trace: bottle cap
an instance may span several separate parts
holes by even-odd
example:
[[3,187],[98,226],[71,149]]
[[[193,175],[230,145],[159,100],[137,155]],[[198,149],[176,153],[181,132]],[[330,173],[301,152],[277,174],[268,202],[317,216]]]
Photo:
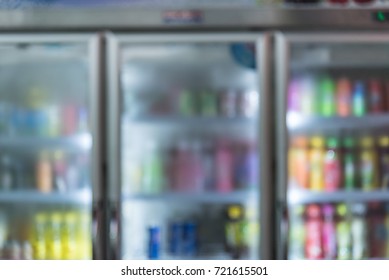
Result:
[[384,147],[388,147],[389,145],[389,136],[383,136],[379,138],[379,145]]
[[361,142],[360,142],[362,147],[367,148],[373,147],[374,142],[372,137],[368,136],[363,137],[361,138]]
[[343,143],[344,147],[349,148],[353,148],[355,146],[355,142],[354,138],[350,137],[346,137],[343,141]]
[[298,136],[293,138],[292,137],[291,144],[291,145],[297,147],[304,148],[308,146],[308,138],[304,136]]
[[359,203],[355,204],[353,204],[352,209],[352,213],[355,215],[365,215],[366,213],[367,208],[365,204]]
[[242,208],[239,206],[231,206],[229,207],[228,208],[228,217],[231,219],[237,219],[241,218],[242,214]]
[[337,148],[338,146],[338,139],[335,137],[331,137],[327,139],[327,144],[328,148]]
[[311,138],[311,146],[315,148],[322,148],[324,145],[324,141],[323,137],[316,136]]
[[321,82],[321,90],[324,92],[334,93],[334,84],[331,78],[327,77],[324,77]]
[[328,204],[327,204],[323,206],[323,212],[324,216],[328,217],[332,217],[333,216],[335,211],[334,212],[334,207],[332,205]]
[[344,204],[340,204],[336,207],[336,211],[338,215],[339,216],[343,217],[346,216],[348,211],[347,210],[347,206]]
[[318,205],[314,204],[310,205],[309,205],[306,210],[306,213],[309,218],[316,218],[320,217],[321,211],[320,207]]

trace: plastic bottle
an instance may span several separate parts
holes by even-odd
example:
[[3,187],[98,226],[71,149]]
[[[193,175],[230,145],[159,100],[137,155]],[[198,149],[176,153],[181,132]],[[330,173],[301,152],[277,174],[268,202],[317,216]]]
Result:
[[58,151],[55,151],[53,157],[54,157],[53,162],[53,173],[54,177],[55,189],[60,192],[64,192],[69,188],[66,184],[66,162],[64,158],[64,152],[60,150],[56,150]]
[[313,204],[307,206],[306,211],[305,231],[306,231],[305,255],[307,259],[323,259],[322,238],[322,229],[323,223],[321,210],[318,205]]
[[194,105],[192,93],[188,90],[182,90],[182,91],[179,96],[179,106],[178,104],[180,114],[185,117],[189,117],[194,116],[195,112],[195,105]]
[[236,188],[245,189],[254,189],[258,182],[258,173],[259,165],[255,143],[249,142],[238,143],[237,146],[240,147],[239,152],[235,153],[235,164],[236,168],[235,177],[235,184]]
[[387,235],[386,237],[385,218],[385,214],[383,204],[378,202],[370,202],[368,205],[368,224],[367,226],[369,230],[368,233],[369,258],[376,259],[381,259],[385,256],[386,250],[386,243]]
[[216,94],[210,91],[204,91],[200,93],[200,107],[201,115],[204,117],[213,117],[217,116],[217,98]]
[[196,172],[194,164],[192,147],[190,142],[185,140],[181,140],[177,146],[176,153],[174,158],[173,169],[172,171],[173,175],[174,189],[177,191],[186,192],[191,190],[194,184],[193,180],[195,175],[196,177]]
[[21,245],[21,259],[26,260],[32,260],[33,258],[32,246],[31,246],[30,242],[26,241],[23,241]]
[[204,190],[205,186],[205,172],[203,168],[202,155],[203,150],[203,146],[201,142],[197,141],[193,141],[191,144],[190,156],[189,169],[189,178],[188,176],[189,182],[189,191],[194,192],[200,192]]
[[356,164],[355,145],[355,140],[351,137],[346,137],[343,143],[344,147],[343,156],[343,186],[346,190],[350,191],[355,189],[357,186],[357,168]]
[[47,258],[51,260],[60,260],[62,256],[61,232],[62,224],[61,213],[59,212],[54,212],[49,215],[49,216],[47,224],[46,235],[46,248]]
[[288,251],[288,259],[304,259],[305,255],[304,250],[305,235],[304,222],[304,210],[305,212],[304,206],[299,205],[291,209],[290,218],[289,234]]
[[350,116],[352,113],[352,86],[350,80],[346,78],[342,78],[338,80],[336,87],[337,114],[340,116],[345,117]]
[[348,209],[346,205],[342,203],[342,204],[337,205],[336,209],[337,219],[336,227],[337,247],[337,258],[341,260],[348,260],[352,258],[351,245],[351,230],[350,223],[348,219]]
[[366,89],[364,83],[360,81],[356,81],[354,87],[353,95],[352,100],[353,115],[356,116],[362,116],[366,115],[367,111],[367,110]]
[[336,113],[335,91],[335,87],[334,83],[332,79],[328,77],[325,77],[320,80],[319,84],[320,98],[320,111],[321,115],[327,117],[334,116]]
[[145,156],[145,160],[143,170],[143,193],[159,193],[163,190],[164,186],[164,167],[161,148],[160,148],[155,141],[151,141],[147,143]]
[[76,105],[77,104],[68,103],[70,104],[63,105],[61,109],[62,113],[62,120],[63,124],[62,129],[62,135],[71,135],[77,132],[78,120],[78,109]]
[[216,166],[216,185],[218,192],[225,193],[229,192],[233,190],[233,185],[234,163],[234,159],[231,147],[226,140],[220,140],[217,145],[216,150],[216,158],[215,162]]
[[374,114],[378,114],[383,112],[384,111],[384,107],[383,90],[382,85],[379,80],[375,79],[371,79],[369,82],[369,91],[368,95],[369,105],[369,113]]
[[309,163],[309,159],[308,138],[303,136],[299,136],[292,139],[292,144],[291,142],[289,165],[290,174],[300,188],[308,189],[310,185],[309,181],[310,173]]
[[46,151],[42,151],[39,156],[39,158],[36,167],[36,184],[37,188],[40,192],[47,193],[52,191],[53,187],[52,168],[51,164],[49,160],[48,154]]
[[352,205],[352,209],[351,232],[353,244],[352,245],[352,259],[358,260],[367,258],[367,234],[366,211],[366,206],[360,203]]
[[69,211],[65,213],[62,216],[63,222],[62,220],[63,225],[61,229],[61,240],[62,248],[61,250],[62,254],[61,258],[65,260],[72,260],[77,259],[77,235],[76,237],[77,231],[77,217],[75,212],[73,211]]
[[220,110],[221,116],[227,117],[228,118],[232,118],[237,116],[237,94],[233,89],[229,89],[225,91],[223,91],[220,95]]
[[329,205],[324,205],[322,209],[323,215],[323,227],[322,231],[323,237],[323,253],[324,259],[336,259],[337,253],[336,244],[336,240],[335,211],[334,206],[327,204]]
[[33,250],[33,259],[40,260],[42,260],[47,259],[46,238],[46,230],[48,219],[48,215],[43,212],[39,212],[34,215],[31,225],[31,229],[30,242],[32,246]]
[[161,244],[160,235],[160,227],[158,226],[150,226],[148,229],[148,259],[159,259],[160,257],[160,242]]
[[215,148],[213,144],[209,141],[205,141],[204,144],[202,158],[202,163],[204,175],[204,184],[205,190],[210,191],[215,191],[216,184],[215,171],[216,173],[215,158]]
[[289,82],[288,89],[288,112],[293,112],[298,113],[301,111],[300,100],[300,81],[298,78],[294,78]]
[[301,80],[300,89],[300,99],[301,97],[300,103],[302,115],[303,114],[308,116],[316,114],[317,112],[316,100],[318,97],[316,93],[315,80],[311,77],[305,77]]
[[4,213],[0,211],[0,260],[1,258],[1,253],[4,247],[8,233],[7,219],[5,213]]
[[365,191],[370,191],[378,188],[378,178],[377,173],[378,169],[377,160],[377,155],[374,146],[373,137],[366,136],[361,138],[360,145],[360,167],[361,189]]
[[339,146],[338,141],[335,137],[331,137],[327,139],[327,149],[325,154],[324,163],[324,189],[329,192],[336,191],[340,189],[342,180],[341,159],[339,152]]
[[310,190],[320,191],[324,190],[324,153],[324,138],[322,137],[316,136],[311,138],[311,147],[309,156],[310,166]]
[[12,160],[11,160],[10,156],[2,154],[0,160],[0,190],[3,191],[9,191],[15,188],[15,170],[12,164]]
[[385,189],[389,188],[389,136],[381,136],[378,143],[379,145],[379,187]]
[[231,205],[227,207],[226,212],[225,235],[226,249],[230,254],[233,259],[240,259],[245,250],[245,242],[246,240],[244,232],[244,208],[240,205]]

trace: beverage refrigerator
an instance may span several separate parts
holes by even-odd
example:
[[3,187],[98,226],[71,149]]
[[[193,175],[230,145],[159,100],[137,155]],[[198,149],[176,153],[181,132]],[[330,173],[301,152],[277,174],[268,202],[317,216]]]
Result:
[[389,37],[382,33],[299,33],[277,33],[275,37],[277,102],[276,111],[278,121],[277,132],[277,190],[276,205],[278,225],[277,238],[279,242],[277,252],[278,258],[297,259],[384,259],[389,257],[389,192],[388,188],[389,160]]
[[84,259],[101,258],[102,250],[101,241],[97,219],[101,216],[102,211],[99,207],[102,198],[100,120],[101,116],[99,76],[100,36],[96,34],[3,34],[0,38],[0,227],[0,259]]
[[271,202],[271,132],[271,108],[268,88],[269,68],[269,37],[265,34],[230,33],[152,34],[134,35],[113,33],[107,35],[108,89],[108,150],[109,198],[117,213],[118,227],[111,227],[113,234],[114,258],[123,259],[249,259],[270,258],[272,239],[271,231],[272,221],[268,209]]

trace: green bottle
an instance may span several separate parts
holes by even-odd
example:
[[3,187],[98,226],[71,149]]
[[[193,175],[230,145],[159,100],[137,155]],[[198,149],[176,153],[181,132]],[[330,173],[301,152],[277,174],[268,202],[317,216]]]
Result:
[[184,90],[180,93],[179,98],[179,111],[182,116],[189,117],[194,115],[195,111],[195,104],[193,98],[194,100],[192,93],[188,90]]
[[201,115],[205,117],[215,117],[217,114],[217,95],[209,91],[204,91],[200,93],[200,107]]
[[346,190],[350,191],[355,189],[357,184],[356,175],[356,160],[354,151],[355,145],[355,141],[352,137],[348,137],[344,139],[343,169],[343,182],[345,190]]
[[343,260],[348,260],[352,259],[351,246],[351,229],[349,220],[348,207],[344,204],[340,204],[336,207],[337,219],[336,229],[337,249],[337,255],[338,259]]
[[327,77],[320,79],[319,86],[320,100],[321,105],[319,110],[321,115],[327,117],[334,116],[336,113],[335,92],[335,86],[333,80]]

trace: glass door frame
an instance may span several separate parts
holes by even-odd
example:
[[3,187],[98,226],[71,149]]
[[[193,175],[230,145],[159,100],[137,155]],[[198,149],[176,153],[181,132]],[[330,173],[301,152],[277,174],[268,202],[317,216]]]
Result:
[[290,73],[290,66],[291,56],[290,51],[293,44],[306,43],[323,43],[340,44],[344,43],[351,44],[356,44],[360,43],[369,44],[389,43],[389,35],[381,32],[363,33],[350,32],[346,33],[338,32],[319,32],[315,33],[309,32],[275,32],[275,88],[276,96],[275,105],[277,123],[276,128],[276,172],[276,192],[275,211],[277,223],[276,230],[276,244],[277,242],[276,255],[277,259],[287,259],[287,253],[288,231],[287,224],[288,220],[288,200],[287,196],[288,174],[287,166],[288,142],[289,133],[286,121],[287,107],[287,91]]
[[112,203],[118,218],[116,253],[119,259],[122,255],[121,248],[121,192],[121,131],[120,127],[122,98],[121,94],[120,73],[121,62],[119,58],[122,44],[140,43],[148,44],[165,43],[217,43],[240,42],[252,42],[256,44],[256,60],[258,67],[257,73],[260,96],[260,112],[258,132],[260,166],[260,224],[260,255],[262,259],[273,259],[273,235],[272,203],[273,199],[272,194],[272,142],[271,124],[272,120],[272,111],[270,97],[270,38],[267,33],[197,33],[157,34],[137,35],[106,33],[107,49],[108,83],[107,91],[109,95],[108,102],[109,109],[108,116],[108,147],[107,151],[108,165],[109,198]]

